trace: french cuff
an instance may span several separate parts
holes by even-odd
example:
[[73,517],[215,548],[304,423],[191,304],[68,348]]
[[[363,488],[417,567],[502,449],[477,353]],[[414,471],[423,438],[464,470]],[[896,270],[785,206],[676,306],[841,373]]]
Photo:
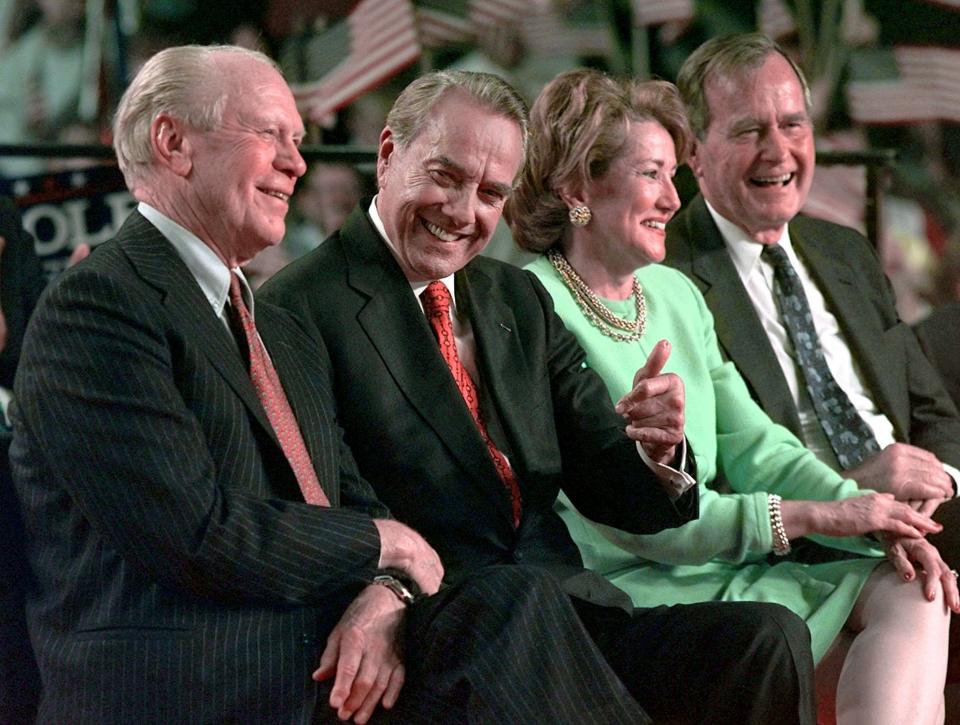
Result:
[[960,470],[946,463],[942,463],[943,469],[952,479],[954,492],[952,497],[957,498],[960,494],[960,476]]
[[667,491],[671,501],[676,501],[692,487],[696,485],[696,480],[684,470],[687,466],[687,451],[686,440],[685,436],[679,447],[679,469],[653,461],[647,454],[640,443],[636,443],[637,450],[643,462],[653,471]]

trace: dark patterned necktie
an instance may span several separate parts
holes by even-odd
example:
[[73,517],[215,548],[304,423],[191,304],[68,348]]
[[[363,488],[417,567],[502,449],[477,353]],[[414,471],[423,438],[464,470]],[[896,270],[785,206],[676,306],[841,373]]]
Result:
[[438,341],[440,351],[474,420],[485,443],[501,480],[510,495],[514,527],[519,526],[521,514],[521,495],[518,481],[504,454],[498,449],[490,437],[480,411],[477,387],[460,360],[456,347],[450,314],[451,298],[450,292],[442,282],[436,281],[430,283],[420,295],[427,319]]
[[873,433],[834,378],[827,365],[813,321],[811,311],[802,284],[785,251],[779,244],[764,245],[762,256],[774,267],[775,279],[774,291],[786,329],[792,342],[813,405],[822,428],[835,453],[842,470],[848,470],[856,466],[880,448]]
[[254,322],[243,300],[239,276],[231,273],[230,296],[232,315],[243,331],[249,356],[249,373],[254,386],[283,452],[294,472],[303,496],[307,503],[329,507],[329,501],[320,484],[308,453],[298,424],[279,380],[278,376],[255,327]]

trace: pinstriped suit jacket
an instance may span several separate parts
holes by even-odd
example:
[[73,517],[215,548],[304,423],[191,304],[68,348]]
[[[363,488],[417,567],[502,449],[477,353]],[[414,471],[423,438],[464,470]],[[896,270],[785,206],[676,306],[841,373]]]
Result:
[[357,471],[334,420],[325,350],[307,337],[286,313],[264,302],[257,305],[257,323],[301,426],[308,449],[333,508],[306,506],[265,416],[234,343],[173,248],[151,224],[135,211],[116,237],[61,277],[43,297],[27,334],[15,390],[17,401],[12,465],[27,532],[26,550],[36,579],[27,601],[29,626],[44,682],[40,722],[310,722],[318,698],[310,676],[329,630],[376,569],[380,541],[370,515],[386,515]]

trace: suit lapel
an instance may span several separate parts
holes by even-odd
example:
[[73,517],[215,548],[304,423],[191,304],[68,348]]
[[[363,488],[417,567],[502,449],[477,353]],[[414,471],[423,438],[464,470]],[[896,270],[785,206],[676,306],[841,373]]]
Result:
[[[877,399],[878,409],[885,411],[892,411],[898,408],[888,396],[884,384],[884,366],[889,354],[883,347],[882,331],[864,322],[859,315],[873,295],[871,291],[860,289],[858,272],[850,267],[845,256],[832,253],[831,247],[837,240],[820,238],[791,226],[791,240],[823,295],[830,310],[836,318],[869,390]],[[908,432],[900,422],[891,416],[891,421],[897,428],[898,440],[908,440]]]
[[276,438],[233,340],[222,322],[214,313],[196,281],[173,247],[159,231],[135,210],[118,233],[124,250],[133,266],[144,280],[162,293],[162,303],[175,327],[199,349],[243,402],[250,412],[276,443]]
[[349,242],[343,246],[347,262],[348,285],[369,299],[358,315],[358,323],[380,355],[389,373],[407,400],[445,445],[450,453],[475,480],[485,485],[495,470],[470,413],[440,353],[432,331],[399,266],[364,212],[355,212],[346,223],[341,235]]
[[699,281],[708,305],[713,312],[718,340],[730,359],[735,360],[739,371],[755,392],[761,405],[771,417],[784,422],[796,435],[800,435],[801,429],[794,401],[763,327],[726,248],[725,243],[702,198],[699,194],[691,204],[688,213],[687,236],[695,251],[692,255],[692,273]]
[[482,271],[470,264],[456,276],[459,313],[469,316],[476,344],[476,363],[481,375],[484,392],[496,409],[496,414],[513,450],[514,458],[521,458],[522,443],[534,428],[523,418],[530,409],[528,400],[521,395],[528,388],[521,373],[525,366],[520,341],[515,332],[518,328],[513,309],[495,295],[490,293],[491,279]]

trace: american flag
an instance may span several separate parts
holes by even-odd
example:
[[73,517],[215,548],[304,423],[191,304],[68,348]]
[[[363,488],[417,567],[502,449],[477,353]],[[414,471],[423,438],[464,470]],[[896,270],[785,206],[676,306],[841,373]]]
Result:
[[614,50],[614,41],[609,23],[598,20],[593,22],[581,19],[574,23],[568,20],[553,7],[546,7],[537,11],[531,12],[522,25],[521,30],[525,45],[533,52],[540,56],[547,57],[577,55],[609,56]]
[[693,0],[632,0],[633,17],[634,25],[639,27],[657,25],[677,21],[683,21],[692,19],[695,13]]
[[[854,228],[865,233],[866,177],[863,167],[844,165],[824,165],[818,163],[815,168],[815,175],[808,195],[801,212],[811,216]],[[817,151],[859,151],[867,144],[859,131],[848,130],[821,135],[817,140]]]
[[789,35],[797,30],[796,22],[791,11],[783,0],[760,0],[757,7],[758,25],[759,31],[768,37],[776,39]]
[[300,112],[314,122],[321,123],[332,114],[369,90],[379,85],[420,58],[421,48],[417,35],[414,9],[411,0],[361,0],[346,18],[329,29],[313,42],[307,62],[310,75],[318,77],[316,81],[291,86]]
[[508,25],[518,21],[529,13],[533,6],[537,6],[541,3],[527,0],[470,0],[471,19],[477,28],[494,25]]
[[471,0],[417,0],[416,14],[420,40],[424,48],[435,48],[471,42],[475,39],[476,28],[470,16]]
[[919,46],[898,46],[893,50],[899,77],[894,79],[851,81],[847,87],[847,98],[851,116],[855,121],[866,124],[896,124],[938,120],[960,122],[960,49]]
[[421,41],[425,48],[434,48],[472,42],[477,34],[490,27],[513,25],[548,4],[548,0],[416,0],[417,18]]

